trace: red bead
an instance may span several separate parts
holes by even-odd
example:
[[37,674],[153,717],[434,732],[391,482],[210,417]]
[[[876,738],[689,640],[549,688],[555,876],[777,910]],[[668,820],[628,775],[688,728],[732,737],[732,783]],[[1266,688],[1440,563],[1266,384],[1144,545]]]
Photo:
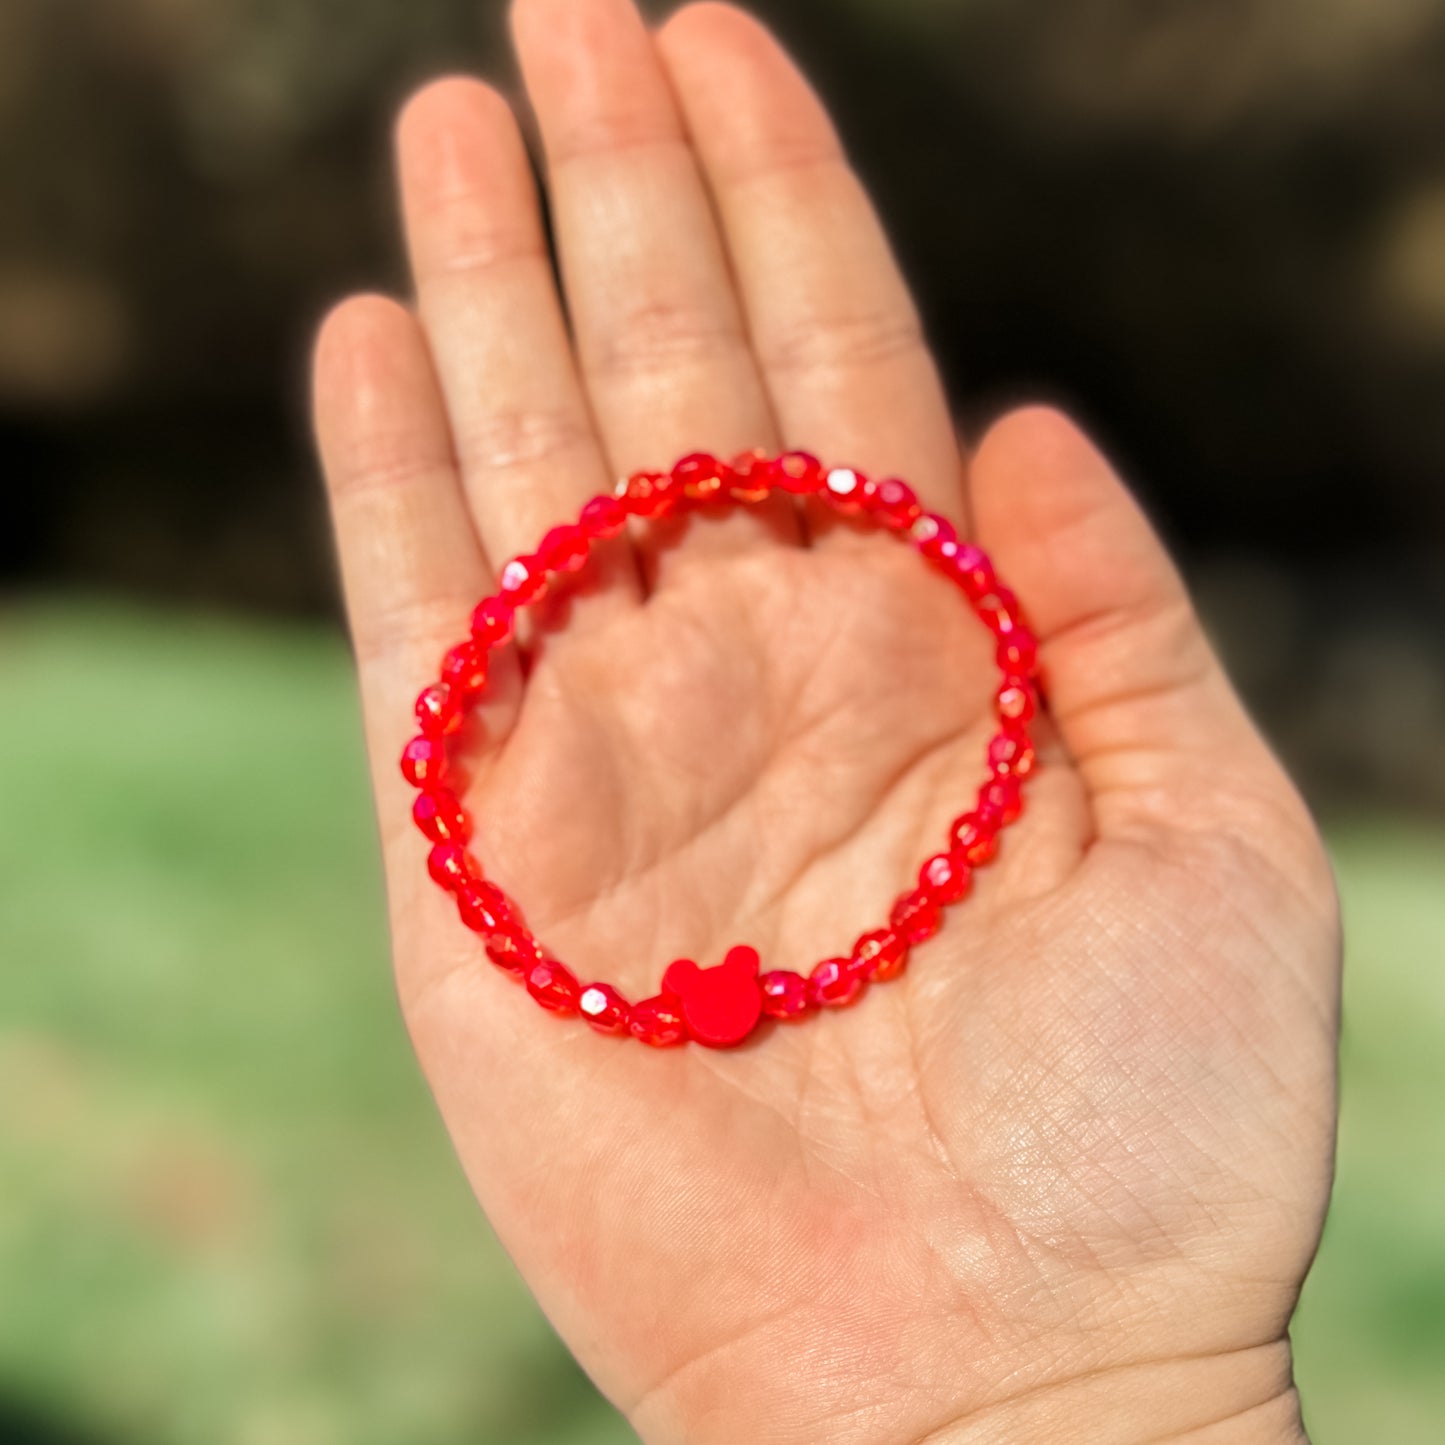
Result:
[[1021,815],[1023,805],[1022,794],[1018,779],[1012,776],[998,776],[991,780],[980,792],[980,810],[988,810],[997,814],[1003,824],[1011,824]]
[[1000,668],[1007,673],[1022,675],[1032,674],[1037,664],[1037,641],[1033,633],[1025,626],[1018,624],[1000,637],[996,650],[996,659]]
[[691,501],[705,503],[721,498],[730,488],[732,480],[730,471],[726,464],[710,454],[698,452],[684,457],[676,463],[672,470],[673,481]]
[[538,550],[538,556],[547,570],[553,572],[576,572],[584,565],[589,554],[590,544],[587,534],[580,525],[564,524],[548,531],[543,538]]
[[861,512],[867,504],[873,492],[873,486],[862,473],[850,468],[834,468],[827,473],[823,485],[823,495],[839,511],[849,515]]
[[762,995],[762,1012],[767,1016],[778,1019],[795,1019],[805,1014],[810,1005],[808,981],[796,972],[785,970],[775,970],[763,975],[759,982]]
[[996,711],[1001,720],[1021,723],[1027,723],[1035,714],[1036,707],[1033,688],[1023,679],[1010,678],[999,688],[995,698]]
[[537,965],[544,961],[542,950],[535,938],[517,923],[498,929],[486,937],[485,951],[490,961],[505,971],[524,977]]
[[956,544],[958,539],[954,525],[945,518],[933,513],[922,513],[914,522],[911,528],[911,535],[921,554],[930,560],[938,561],[943,555],[944,548],[951,544]]
[[777,486],[791,494],[803,495],[819,491],[824,483],[823,468],[818,459],[811,454],[803,451],[791,451],[780,455],[772,466],[773,477]]
[[919,944],[934,935],[942,922],[938,904],[926,893],[918,888],[901,896],[895,903],[890,914],[890,925],[912,945]]
[[439,788],[419,793],[413,804],[413,818],[417,826],[427,838],[434,842],[454,842],[465,843],[471,835],[471,820],[455,796],[448,790]]
[[967,597],[975,602],[989,594],[995,583],[995,575],[991,564],[983,551],[970,543],[961,542],[951,549],[946,549],[941,561],[948,576],[961,587]]
[[479,879],[481,870],[462,844],[455,842],[442,842],[434,845],[428,854],[428,870],[432,878],[439,886],[450,891],[457,891],[473,880]]
[[952,851],[958,854],[971,866],[976,867],[988,863],[994,856],[997,849],[996,829],[999,822],[982,816],[976,811],[971,811],[956,819],[951,829]]
[[439,737],[456,731],[461,726],[462,716],[460,701],[448,683],[440,682],[429,685],[419,694],[414,709],[423,733],[430,736]]
[[892,929],[881,929],[862,934],[855,943],[852,953],[853,962],[869,977],[876,981],[887,981],[901,973],[908,959],[908,942]]
[[486,935],[515,927],[517,922],[509,901],[496,885],[484,879],[476,878],[466,880],[457,892],[457,901],[460,918],[464,925],[474,932]]
[[750,504],[763,501],[770,495],[773,477],[772,465],[765,453],[757,449],[741,452],[730,461],[729,466],[732,476],[731,495],[737,501]]
[[620,483],[618,496],[630,514],[646,519],[658,519],[674,511],[677,497],[671,476],[667,473],[638,471]]
[[547,567],[539,555],[528,555],[513,558],[504,565],[499,578],[499,595],[513,608],[529,604],[541,599],[545,593],[547,581]]
[[443,680],[466,701],[485,687],[487,675],[487,653],[469,641],[457,645],[448,651],[442,662],[441,673]]
[[686,1025],[677,1001],[669,995],[658,995],[633,1005],[629,1021],[629,1030],[634,1037],[654,1047],[666,1047],[682,1043],[688,1038]]
[[623,506],[614,496],[600,495],[588,501],[581,510],[579,521],[584,531],[593,539],[602,540],[617,536],[626,524],[626,512]]
[[687,1037],[687,1030],[678,1002],[669,995],[656,995],[632,1005],[628,1029],[634,1037],[654,1047],[666,1047],[684,1042]]
[[996,735],[990,742],[987,755],[990,768],[995,774],[1025,777],[1033,770],[1035,752],[1029,734],[1021,728],[1010,727]]
[[961,854],[949,852],[936,855],[925,862],[919,873],[919,889],[940,906],[959,902],[968,892],[971,875],[971,868]]
[[874,512],[886,526],[893,530],[908,530],[922,514],[922,509],[912,488],[898,478],[888,478],[878,483],[869,502],[870,510]]
[[710,1047],[727,1047],[740,1042],[755,1028],[762,1007],[758,983],[759,959],[755,949],[741,944],[730,949],[721,964],[703,970],[693,960],[675,960],[664,972],[661,989],[677,998],[691,1038]]
[[473,612],[471,622],[473,640],[481,647],[488,648],[505,643],[512,635],[515,618],[513,605],[504,598],[495,596],[484,599]]
[[976,599],[976,610],[979,616],[997,636],[1002,636],[1014,630],[1020,623],[1017,599],[1009,589],[995,583],[988,592]]
[[419,788],[429,788],[441,781],[446,769],[446,746],[440,738],[418,736],[407,743],[401,758],[401,772],[408,782]]
[[526,976],[527,990],[543,1007],[556,1012],[572,1013],[577,1011],[580,987],[574,974],[563,963],[544,958],[529,969]]
[[812,1002],[821,1007],[841,1007],[854,1001],[865,986],[867,980],[864,971],[856,965],[852,959],[839,957],[822,961],[813,968],[808,979],[809,996]]
[[578,996],[577,1005],[580,1015],[598,1032],[609,1034],[624,1034],[628,1032],[630,1019],[630,1008],[624,997],[611,985],[604,983],[592,983],[583,988]]

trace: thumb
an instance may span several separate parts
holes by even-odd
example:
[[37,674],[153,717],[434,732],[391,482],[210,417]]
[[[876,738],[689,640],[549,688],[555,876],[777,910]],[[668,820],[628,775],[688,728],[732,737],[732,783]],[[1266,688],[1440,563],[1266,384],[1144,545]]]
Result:
[[1100,836],[1157,833],[1159,828],[1239,828],[1267,809],[1272,837],[1283,819],[1313,835],[1308,814],[1241,704],[1209,643],[1178,572],[1139,506],[1099,452],[1073,423],[1055,410],[1035,406],[1010,413],[989,430],[970,465],[971,494],[977,534],[1020,597],[1039,637],[1043,679],[1051,716],[1086,785]]

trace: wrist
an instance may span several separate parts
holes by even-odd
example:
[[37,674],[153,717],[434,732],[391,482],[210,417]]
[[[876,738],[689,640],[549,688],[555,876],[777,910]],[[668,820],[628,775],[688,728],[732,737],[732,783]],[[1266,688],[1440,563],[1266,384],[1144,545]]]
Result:
[[1309,1445],[1292,1376],[1290,1345],[1286,1339],[1228,1354],[1126,1365],[1090,1372],[974,1411],[924,1437],[928,1445],[1046,1445],[1063,1440],[1127,1445]]

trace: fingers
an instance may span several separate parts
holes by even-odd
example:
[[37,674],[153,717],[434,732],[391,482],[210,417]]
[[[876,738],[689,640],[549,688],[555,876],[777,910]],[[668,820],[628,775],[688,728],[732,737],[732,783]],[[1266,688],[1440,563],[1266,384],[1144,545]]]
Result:
[[[315,350],[313,396],[315,423],[341,562],[347,610],[359,665],[366,722],[382,818],[407,816],[401,800],[406,788],[395,763],[414,728],[410,698],[435,676],[444,651],[466,635],[470,608],[489,586],[487,569],[469,518],[455,465],[444,407],[420,325],[404,307],[382,297],[360,296],[342,303],[324,322]],[[497,665],[510,667],[510,653]]]
[[697,3],[678,12],[659,34],[659,43],[721,215],[750,330],[785,443],[881,475],[905,476],[930,507],[961,518],[964,502],[962,462],[942,384],[922,336],[918,317],[873,208],[841,151],[838,138],[819,100],[776,42],[758,22],[729,6]]
[[978,536],[1021,600],[1039,636],[1050,713],[1085,780],[1101,836],[1216,821],[1222,803],[1234,808],[1242,797],[1297,811],[1293,790],[1250,721],[1209,645],[1181,579],[1143,513],[1104,459],[1066,418],[1043,407],[1014,412],[990,429],[972,460],[971,489]]
[[[618,472],[670,466],[681,454],[702,448],[727,457],[745,448],[775,444],[774,427],[705,187],[656,51],[632,0],[516,0],[512,17],[516,47],[546,151],[556,237],[578,356],[609,459]],[[757,545],[768,530],[796,540],[796,512],[780,497],[767,507],[693,524],[681,549],[662,554],[662,568],[682,567],[703,552]]]
[[[586,498],[612,487],[576,370],[548,258],[531,171],[517,124],[504,99],[480,82],[451,78],[425,87],[404,109],[397,128],[397,150],[406,232],[420,311],[439,375],[467,496],[491,564],[534,547],[548,528],[573,517]],[[599,596],[577,615],[580,627],[638,599],[635,565],[624,541],[594,549]]]

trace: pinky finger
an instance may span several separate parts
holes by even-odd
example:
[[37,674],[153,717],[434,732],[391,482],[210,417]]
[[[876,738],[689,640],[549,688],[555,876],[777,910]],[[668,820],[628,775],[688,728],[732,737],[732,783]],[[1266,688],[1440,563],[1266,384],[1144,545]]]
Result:
[[[340,559],[347,612],[357,658],[376,797],[383,819],[406,817],[397,759],[412,730],[410,700],[436,673],[443,651],[466,635],[470,608],[489,586],[489,571],[465,505],[442,400],[422,330],[408,309],[382,296],[357,296],[340,303],[323,323],[316,343],[313,371],[314,421]],[[497,696],[515,695],[515,678],[498,677]]]

